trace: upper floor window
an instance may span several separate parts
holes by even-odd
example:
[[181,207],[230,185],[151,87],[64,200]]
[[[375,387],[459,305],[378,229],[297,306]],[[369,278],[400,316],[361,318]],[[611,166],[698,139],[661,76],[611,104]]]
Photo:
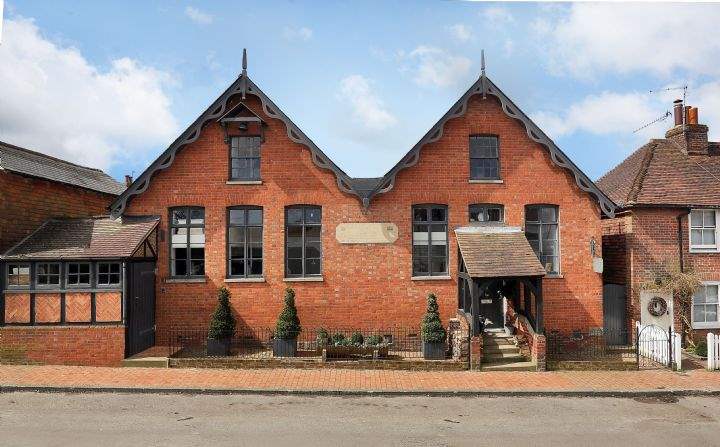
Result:
[[60,286],[60,263],[37,263],[36,266],[36,284],[39,286]]
[[690,248],[704,250],[719,250],[718,239],[720,239],[718,221],[718,211],[711,209],[707,210],[692,210],[690,214]]
[[417,205],[412,207],[413,232],[412,236],[413,250],[412,257],[413,261],[412,276],[442,276],[448,274],[448,253],[447,230],[448,220],[447,207],[443,205]]
[[230,138],[230,180],[249,181],[253,181],[260,180],[260,149],[262,141],[262,137],[258,136],[234,136]]
[[170,266],[171,276],[177,277],[190,276],[202,276],[206,273],[204,269],[205,259],[205,234],[204,230],[205,214],[204,208],[196,207],[172,208],[170,215],[171,241]]
[[263,248],[262,241],[263,209],[258,207],[233,207],[228,210],[228,247],[227,251],[228,277],[258,277],[262,275],[262,256]]
[[67,264],[67,286],[72,287],[86,286],[90,286],[90,263],[82,263],[72,262]]
[[715,328],[720,327],[720,321],[718,317],[720,310],[720,304],[719,295],[720,283],[705,283],[697,290],[692,299],[692,324],[694,328]]
[[120,285],[120,263],[114,263],[100,262],[97,266],[97,286],[105,286]]
[[286,240],[286,277],[320,276],[321,272],[322,255],[321,232],[322,211],[320,206],[289,206],[285,212]]
[[527,239],[544,267],[548,273],[555,274],[559,274],[559,249],[558,226],[558,207],[553,205],[530,205],[526,207],[525,226],[525,234]]
[[496,180],[500,179],[499,164],[499,149],[498,138],[495,136],[470,136],[470,179],[475,180]]
[[23,264],[11,263],[7,265],[7,285],[17,287],[28,287],[30,284],[30,264]]
[[494,204],[471,204],[469,207],[469,222],[503,222],[503,206]]

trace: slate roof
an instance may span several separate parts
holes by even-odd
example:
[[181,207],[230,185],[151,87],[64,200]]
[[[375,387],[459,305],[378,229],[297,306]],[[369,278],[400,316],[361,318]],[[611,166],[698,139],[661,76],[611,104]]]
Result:
[[455,229],[456,238],[468,273],[472,278],[514,277],[525,276],[544,276],[546,272],[520,228],[500,225],[483,225],[479,226],[463,227]]
[[112,219],[106,216],[88,218],[50,219],[34,232],[3,255],[2,259],[7,260],[30,259],[92,259],[123,258],[130,257],[136,249],[155,228],[160,220],[155,217],[125,217],[121,219]]
[[668,139],[654,139],[638,149],[622,162],[598,180],[597,184],[616,204],[626,208],[639,205],[664,206],[700,206],[715,207],[720,206],[720,151],[717,143],[710,143],[710,155],[686,155],[675,142]]
[[0,169],[20,174],[54,181],[84,188],[91,190],[114,195],[119,195],[125,190],[125,186],[108,175],[101,170],[82,166],[66,161],[0,141]]

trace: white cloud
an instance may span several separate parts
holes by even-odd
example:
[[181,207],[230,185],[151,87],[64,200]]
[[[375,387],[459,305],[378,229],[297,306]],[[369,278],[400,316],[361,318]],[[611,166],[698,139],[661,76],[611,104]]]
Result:
[[286,40],[293,41],[307,41],[311,39],[313,35],[313,30],[309,28],[305,27],[295,28],[289,27],[285,27],[283,31],[283,36]]
[[[634,131],[638,130],[634,135],[641,140],[652,138],[663,138],[666,130],[672,126],[672,116],[661,122],[650,124],[667,112],[672,113],[672,100],[679,96],[678,91],[667,91],[660,94],[653,94],[633,92],[620,93],[614,92],[604,92],[598,95],[590,95],[566,108],[564,112],[558,113],[542,111],[532,114],[533,119],[550,137],[561,137],[578,132],[586,132],[597,135],[632,136]],[[701,123],[709,124],[710,139],[720,139],[720,126],[713,126],[713,123],[720,122],[720,81],[703,84],[690,90],[691,94],[687,103],[699,108],[699,119]],[[651,125],[643,128],[647,124]]]
[[387,109],[383,101],[372,88],[372,81],[361,75],[356,74],[348,76],[341,80],[338,98],[348,104],[355,122],[362,127],[363,131],[376,132],[383,131],[397,124],[397,119]]
[[709,4],[589,3],[574,3],[565,13],[536,21],[534,25],[535,30],[545,34],[547,49],[551,57],[551,67],[558,73],[569,73],[576,76],[590,78],[600,71],[624,73],[647,71],[667,76],[675,69],[685,69],[694,73],[715,75],[720,74],[720,39],[714,38],[720,19],[720,7]]
[[430,86],[447,87],[456,85],[461,81],[467,78],[471,65],[471,61],[466,57],[450,54],[440,48],[425,46],[419,46],[403,57],[416,63],[417,65],[411,69],[414,74],[414,79],[415,83],[421,86]]
[[460,42],[468,42],[474,37],[471,29],[467,25],[461,24],[455,24],[448,27],[448,31],[449,31],[453,38]]
[[113,60],[108,70],[102,70],[88,62],[78,49],[59,46],[45,39],[30,19],[6,19],[3,40],[0,50],[0,139],[31,148],[72,161],[105,169],[122,160],[146,159],[149,146],[166,145],[177,132],[177,122],[170,110],[170,101],[166,90],[176,83],[169,74],[127,58]]
[[487,21],[490,25],[495,26],[500,26],[508,24],[514,22],[514,18],[508,9],[503,7],[497,6],[491,6],[483,9],[480,13],[481,18]]
[[185,11],[185,15],[197,24],[202,25],[208,25],[212,23],[214,19],[212,15],[190,6],[186,6]]

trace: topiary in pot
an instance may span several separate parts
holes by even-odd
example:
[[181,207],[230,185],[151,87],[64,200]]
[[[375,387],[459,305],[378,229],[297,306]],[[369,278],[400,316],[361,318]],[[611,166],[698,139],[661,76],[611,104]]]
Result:
[[227,288],[221,287],[218,292],[218,304],[211,317],[208,334],[207,350],[207,354],[211,356],[225,356],[229,354],[230,344],[236,328],[236,321],[232,313],[229,301],[230,293]]
[[355,346],[360,346],[362,345],[364,341],[364,337],[361,333],[356,331],[352,334],[350,339],[350,343]]
[[273,355],[277,357],[295,357],[297,352],[297,338],[301,331],[301,327],[297,312],[295,305],[295,291],[291,288],[285,289],[284,306],[279,316],[276,324],[275,337],[273,341]]
[[445,342],[447,334],[440,319],[438,309],[437,298],[433,293],[429,293],[427,300],[427,310],[423,318],[421,325],[421,335],[423,343],[423,355],[425,359],[432,360],[445,359]]

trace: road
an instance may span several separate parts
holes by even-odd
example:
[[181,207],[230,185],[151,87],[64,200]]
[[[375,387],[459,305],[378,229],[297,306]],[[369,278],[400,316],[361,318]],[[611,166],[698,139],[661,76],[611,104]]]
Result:
[[380,446],[511,445],[650,445],[657,446],[698,445],[720,445],[720,397],[692,397],[667,399],[508,397],[487,398],[439,397],[340,397],[177,395],[101,394],[44,394],[24,392],[0,394],[0,446],[196,446],[253,446],[276,445],[311,446],[363,445]]

